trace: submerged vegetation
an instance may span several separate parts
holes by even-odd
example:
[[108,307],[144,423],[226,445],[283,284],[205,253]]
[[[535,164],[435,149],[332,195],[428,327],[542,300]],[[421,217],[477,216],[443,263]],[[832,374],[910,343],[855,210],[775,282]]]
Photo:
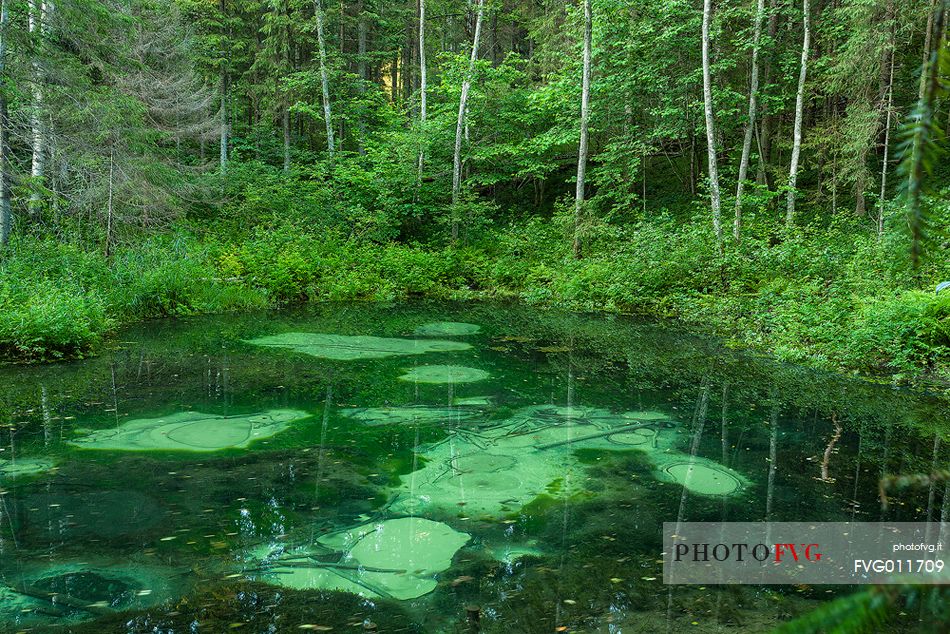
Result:
[[[914,632],[919,618],[946,629],[945,592],[905,590],[863,593],[847,587],[669,586],[662,583],[661,527],[670,521],[872,521],[912,521],[941,516],[945,480],[909,478],[893,482],[883,509],[877,498],[880,473],[930,473],[946,460],[945,402],[927,393],[899,390],[722,349],[715,342],[650,323],[481,302],[327,303],[276,312],[207,316],[134,325],[99,357],[75,363],[0,368],[8,385],[0,402],[7,425],[1,425],[0,629],[79,632],[208,630],[299,631],[471,631],[472,607],[484,633],[625,630],[766,632],[799,616],[816,631],[829,631],[828,623],[887,623]],[[403,381],[406,371],[434,368],[440,380],[465,368],[486,372],[480,381]],[[437,344],[417,354],[414,345]]]

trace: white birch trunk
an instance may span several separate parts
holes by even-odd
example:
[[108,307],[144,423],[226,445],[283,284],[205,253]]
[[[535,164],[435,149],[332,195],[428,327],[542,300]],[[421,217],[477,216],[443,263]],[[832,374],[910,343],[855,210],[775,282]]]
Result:
[[702,45],[703,91],[706,129],[709,181],[714,233],[721,250],[722,243],[721,205],[716,145],[716,136],[712,96],[712,86],[709,53],[710,38],[709,34],[712,14],[712,0],[704,0],[704,4],[702,28]]
[[890,135],[893,111],[893,90],[894,70],[896,54],[896,49],[892,47],[891,54],[887,92],[888,96],[886,108],[885,131],[883,154],[878,210],[878,240],[883,236],[884,220],[884,211],[888,168]]
[[314,0],[314,5],[318,43],[320,68],[323,106],[326,128],[328,153],[332,162],[334,157],[335,149],[334,133],[332,124],[331,109],[328,80],[325,40],[324,33],[324,14],[320,0]]
[[[30,122],[32,147],[31,176],[33,183],[30,199],[30,207],[34,213],[38,213],[38,207],[41,200],[40,188],[45,171],[46,149],[47,142],[43,114],[45,97],[44,92],[44,77],[37,55],[34,51],[31,62],[31,90],[32,102],[30,110]],[[28,30],[34,47],[39,48],[46,31],[46,3],[42,0],[30,0],[28,15]]]
[[[358,65],[358,72],[360,79],[360,84],[359,91],[361,96],[365,94],[367,75],[366,59],[368,30],[364,8],[363,1],[360,0],[357,7],[358,13],[357,37]],[[358,150],[361,155],[365,155],[366,124],[364,118],[361,116],[359,127],[359,146]]]
[[584,34],[582,72],[582,86],[580,124],[580,131],[575,198],[575,207],[573,253],[575,258],[581,258],[581,241],[579,233],[585,196],[586,165],[587,161],[588,149],[589,98],[590,90],[592,33],[591,0],[584,0]]
[[463,136],[466,125],[467,102],[477,57],[478,48],[484,9],[484,0],[477,0],[477,13],[470,60],[468,71],[462,84],[457,121],[453,160],[452,217],[452,242],[456,241],[458,237],[458,224],[457,207],[460,198],[461,178],[461,152]]
[[114,148],[110,148],[110,158],[109,181],[107,204],[107,220],[105,241],[104,248],[104,255],[106,258],[110,257],[113,227],[113,199],[114,177]]
[[10,179],[9,162],[9,125],[8,106],[6,94],[6,64],[7,28],[9,19],[8,4],[7,0],[1,0],[0,5],[0,82],[4,82],[0,86],[0,246],[6,246],[12,227]]
[[[419,53],[420,75],[420,135],[424,134],[424,130],[427,116],[427,75],[425,41],[425,0],[419,0]],[[418,158],[417,183],[417,190],[421,185],[424,163],[424,147],[420,141],[420,146]]]
[[220,170],[222,174],[226,172],[228,159],[228,140],[229,134],[227,108],[227,83],[225,71],[222,69],[220,73],[219,84],[220,102],[219,119],[219,160]]
[[794,222],[797,180],[801,147],[805,84],[807,76],[807,66],[810,43],[810,13],[809,0],[803,0],[803,23],[804,31],[800,72],[797,91],[792,153],[788,183],[787,200],[786,226],[790,228]]
[[[229,134],[227,104],[227,78],[225,65],[225,60],[222,58],[219,74],[219,98],[220,102],[219,119],[219,167],[222,174],[226,173],[228,158],[228,138]],[[225,0],[219,0],[218,8],[223,17],[226,9]],[[221,53],[223,57],[225,52],[223,49]]]
[[738,242],[741,233],[742,199],[743,191],[748,170],[753,135],[756,123],[757,107],[757,95],[759,83],[759,70],[758,61],[761,36],[761,30],[764,13],[765,0],[758,0],[755,18],[749,99],[748,117],[740,162],[735,205],[735,213],[733,231],[734,237]]

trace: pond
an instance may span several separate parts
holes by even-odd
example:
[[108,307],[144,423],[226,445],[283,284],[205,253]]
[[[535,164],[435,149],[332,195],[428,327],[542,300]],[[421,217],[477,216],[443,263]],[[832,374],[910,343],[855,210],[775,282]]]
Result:
[[877,496],[881,475],[927,473],[946,464],[946,407],[934,397],[794,367],[728,349],[670,326],[610,316],[566,314],[498,304],[350,304],[322,304],[305,310],[156,321],[119,333],[100,356],[85,361],[0,369],[0,631],[141,632],[357,632],[517,632],[766,631],[855,588],[843,587],[663,586],[661,558],[663,521],[908,521],[939,520],[950,502],[942,485],[897,490],[884,510]]

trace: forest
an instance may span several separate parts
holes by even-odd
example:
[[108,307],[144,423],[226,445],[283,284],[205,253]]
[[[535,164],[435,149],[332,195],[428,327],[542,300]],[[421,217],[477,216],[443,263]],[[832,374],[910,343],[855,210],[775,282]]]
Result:
[[118,327],[147,318],[270,308],[323,300],[494,299],[583,311],[606,311],[668,318],[781,359],[901,381],[950,377],[950,295],[933,292],[950,274],[946,258],[949,172],[943,152],[949,125],[950,57],[948,0],[412,0],[2,0],[0,52],[0,168],[0,352],[10,360],[47,360],[88,356]]
[[[950,586],[942,548],[950,533],[950,159],[950,0],[0,0],[0,438],[0,632],[396,632],[549,634],[553,632],[950,632]],[[703,542],[815,546],[824,523],[848,548],[823,543],[824,564],[754,558],[753,577],[670,577],[670,553],[700,531]],[[857,568],[857,562],[912,561],[931,566],[915,577]],[[860,550],[847,524],[872,526],[882,553]],[[725,530],[741,521],[765,528],[733,539]]]

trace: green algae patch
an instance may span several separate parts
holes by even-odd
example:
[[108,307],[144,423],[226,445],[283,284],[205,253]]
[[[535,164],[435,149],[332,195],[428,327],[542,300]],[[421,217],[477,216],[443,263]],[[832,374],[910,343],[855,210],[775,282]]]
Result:
[[33,476],[47,472],[55,468],[55,464],[52,460],[45,458],[21,458],[23,459],[5,460],[0,460],[0,479],[9,479]]
[[484,414],[479,410],[468,408],[460,408],[417,406],[404,406],[400,407],[382,407],[349,409],[339,412],[342,416],[359,421],[364,424],[370,426],[432,424],[471,422],[484,418]]
[[291,332],[248,340],[244,342],[259,346],[290,349],[304,354],[326,359],[343,360],[377,359],[405,355],[417,355],[432,352],[448,352],[469,350],[471,345],[459,342],[423,339],[389,338],[370,336],[351,336],[334,334]]
[[257,414],[228,416],[209,414],[194,411],[177,413],[157,418],[130,420],[115,428],[96,430],[82,438],[69,441],[72,446],[88,449],[128,451],[171,451],[212,452],[226,449],[247,448],[252,442],[271,437],[288,428],[292,423],[310,417],[309,413],[298,410],[280,409]]
[[420,336],[464,336],[476,334],[480,331],[480,325],[463,322],[457,322],[444,321],[440,322],[431,322],[420,326],[415,329],[414,334]]
[[597,460],[607,452],[618,454],[636,453],[644,457],[632,462],[625,477],[653,474],[659,480],[679,483],[692,492],[703,495],[727,495],[735,493],[746,485],[746,480],[738,473],[711,460],[696,458],[674,451],[680,425],[661,412],[651,411],[612,412],[605,409],[581,406],[535,405],[514,410],[506,420],[451,429],[447,437],[435,443],[418,447],[418,453],[427,461],[419,470],[403,476],[390,510],[397,513],[507,517],[530,504],[548,498],[559,501],[595,496],[600,479],[592,476]]
[[364,524],[321,537],[316,544],[323,549],[307,548],[263,561],[261,581],[297,589],[335,590],[357,594],[365,597],[404,600],[414,599],[429,593],[437,587],[437,575],[450,567],[454,556],[470,539],[470,535],[455,530],[443,523],[421,518],[403,517]]
[[427,365],[413,368],[398,378],[402,380],[420,383],[449,384],[467,383],[481,381],[490,377],[489,373],[483,370],[464,366],[452,365]]
[[748,484],[743,476],[729,468],[714,461],[700,457],[684,455],[678,456],[668,456],[658,467],[656,471],[656,477],[662,481],[680,484],[693,493],[701,495],[718,496],[734,494]]

